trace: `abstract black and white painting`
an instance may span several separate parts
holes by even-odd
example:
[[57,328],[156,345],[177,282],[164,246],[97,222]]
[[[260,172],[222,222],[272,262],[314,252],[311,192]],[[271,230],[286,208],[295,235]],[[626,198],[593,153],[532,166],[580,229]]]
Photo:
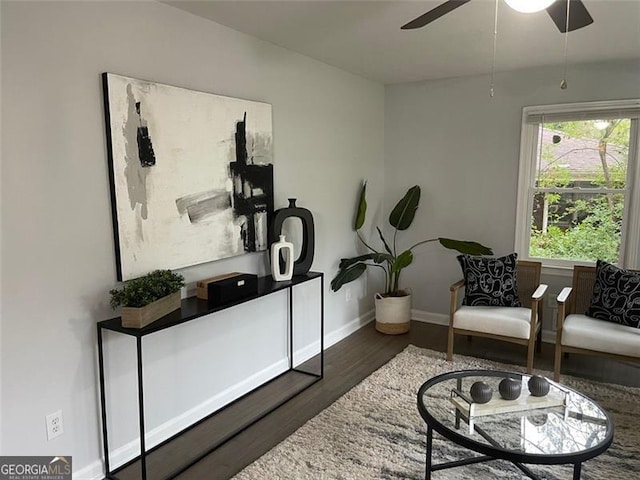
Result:
[[269,104],[210,94],[136,79],[104,72],[103,83],[118,280],[126,280],[138,277],[158,268],[174,269],[247,253],[266,250],[268,218],[273,214],[272,112]]

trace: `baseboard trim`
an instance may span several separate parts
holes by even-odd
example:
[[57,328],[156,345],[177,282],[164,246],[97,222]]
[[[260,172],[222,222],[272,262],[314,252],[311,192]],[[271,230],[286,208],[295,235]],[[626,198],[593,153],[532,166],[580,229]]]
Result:
[[[279,361],[196,406],[155,428],[147,433],[147,447],[149,448],[180,431],[195,422],[215,411],[270,379],[287,370],[288,366],[287,358]],[[375,310],[370,310],[341,327],[325,335],[325,349],[337,343],[375,319]],[[139,454],[139,440],[134,440],[112,451],[110,459],[112,467],[122,465]],[[101,480],[105,476],[103,460],[98,460],[73,473],[74,480]],[[320,350],[320,342],[316,341],[293,352],[296,365],[302,363],[316,355]]]
[[341,327],[325,335],[325,349],[339,342],[375,319],[375,310],[372,309]]
[[316,355],[320,353],[320,340],[315,341],[308,345],[295,351],[293,360],[294,362],[294,366],[298,366]]
[[548,343],[555,344],[556,342],[556,331],[543,329],[542,332],[542,342],[544,343]]
[[[146,448],[151,448],[228,404],[267,381],[286,371],[289,365],[287,359],[282,359],[242,381],[237,383],[190,409],[147,432],[146,439]],[[136,439],[112,451],[110,458],[112,469],[122,465],[138,455],[140,450],[140,441]],[[80,479],[96,479],[104,478],[103,462],[98,461],[74,473],[73,477]],[[293,357],[298,361],[308,355],[314,348],[319,349],[319,342],[314,342],[318,345],[311,345],[295,352]]]
[[[449,315],[437,313],[414,309],[412,309],[411,314],[412,320],[444,326],[449,326]],[[555,344],[556,336],[556,331],[543,329],[542,332],[542,343],[548,343]]]
[[411,316],[412,320],[445,326],[449,326],[449,316],[444,314],[443,314],[413,309],[411,311]]

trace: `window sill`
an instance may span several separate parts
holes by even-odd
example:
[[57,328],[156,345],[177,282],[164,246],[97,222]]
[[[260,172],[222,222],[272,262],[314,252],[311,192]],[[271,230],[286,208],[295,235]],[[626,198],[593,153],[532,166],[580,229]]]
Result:
[[542,263],[542,274],[546,276],[550,276],[567,278],[571,278],[573,274],[573,269],[575,265],[588,266],[596,266],[595,262],[579,261],[580,260],[572,261],[566,261],[562,264],[558,261],[554,262],[553,260],[536,257],[531,258],[522,258],[525,260],[536,261]]
[[573,274],[573,266],[544,265],[544,262],[542,268],[541,274],[546,276],[550,276],[566,278],[571,278]]

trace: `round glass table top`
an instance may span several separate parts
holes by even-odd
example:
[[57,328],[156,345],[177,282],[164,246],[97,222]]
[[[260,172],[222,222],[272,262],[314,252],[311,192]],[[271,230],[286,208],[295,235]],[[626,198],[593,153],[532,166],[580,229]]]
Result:
[[[479,452],[505,458],[516,457],[524,461],[550,464],[582,461],[600,454],[609,447],[613,438],[613,425],[607,413],[596,403],[584,395],[560,384],[550,381],[549,393],[543,397],[532,397],[528,388],[529,375],[510,372],[482,370],[467,370],[447,373],[433,378],[423,384],[418,393],[418,408],[424,420],[438,433],[460,444]],[[501,380],[508,377],[521,382],[521,394],[518,400],[504,401],[498,392]],[[493,388],[493,398],[486,404],[474,404],[469,393],[472,385],[480,380]]]

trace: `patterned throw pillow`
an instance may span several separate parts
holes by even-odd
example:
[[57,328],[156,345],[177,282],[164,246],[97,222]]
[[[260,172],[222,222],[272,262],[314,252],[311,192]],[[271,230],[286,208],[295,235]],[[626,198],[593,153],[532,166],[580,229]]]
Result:
[[598,260],[596,266],[596,278],[590,305],[586,312],[587,316],[597,319],[609,321],[636,328],[640,328],[640,272],[631,272],[606,262]]
[[457,258],[462,268],[465,284],[465,296],[463,300],[463,305],[476,306],[495,306],[518,307],[522,306],[517,294],[517,253],[498,258],[476,257],[468,255],[459,255]]

